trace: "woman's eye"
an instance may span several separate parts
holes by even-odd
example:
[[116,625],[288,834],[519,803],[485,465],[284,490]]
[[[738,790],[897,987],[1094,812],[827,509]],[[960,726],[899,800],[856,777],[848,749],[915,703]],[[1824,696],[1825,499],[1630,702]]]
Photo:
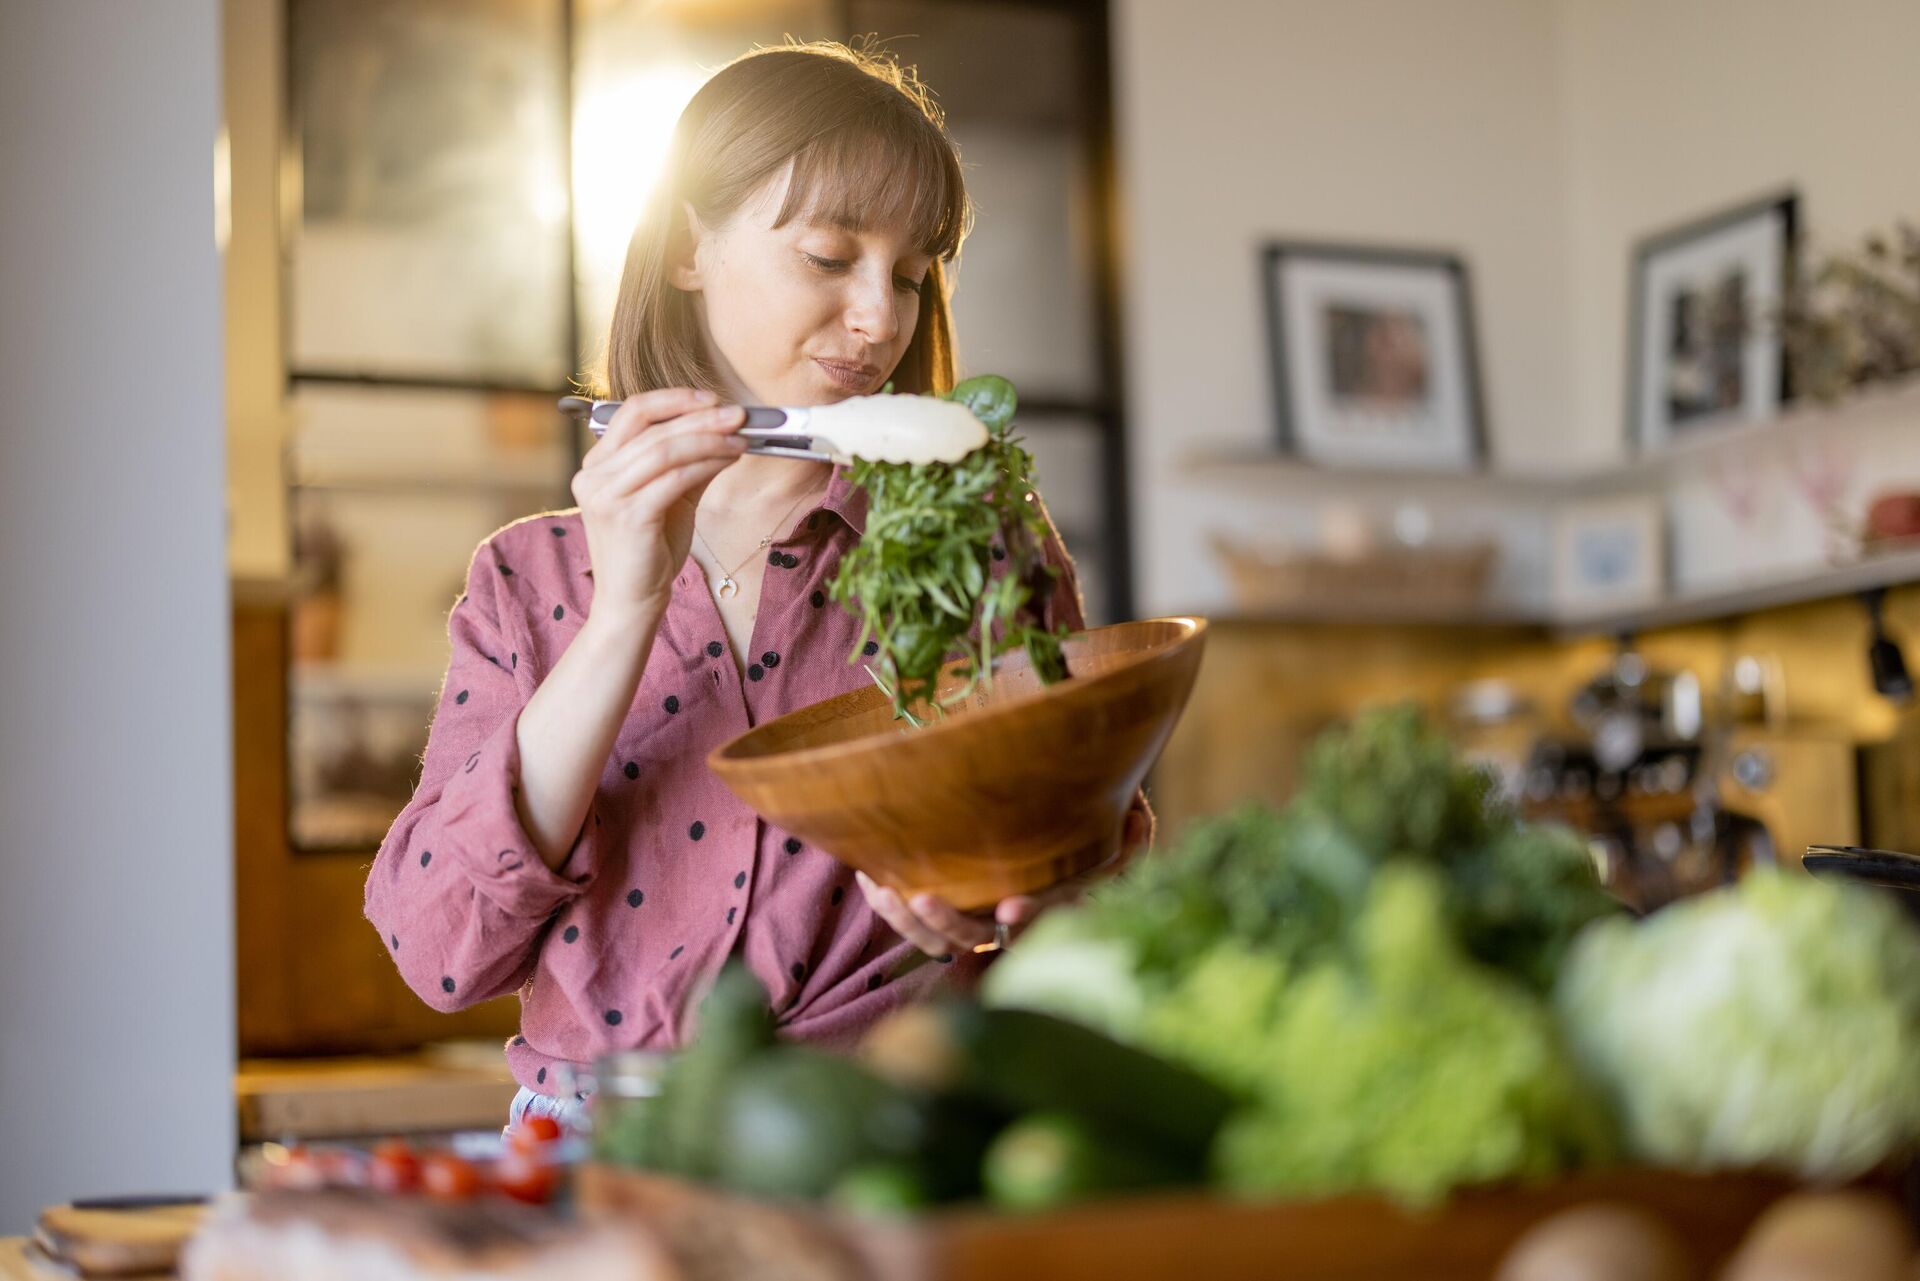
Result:
[[[812,268],[827,273],[837,273],[846,269],[849,265],[846,260],[825,257],[802,251],[802,257]],[[898,288],[917,295],[923,292],[923,284],[904,277],[895,277],[895,283]]]

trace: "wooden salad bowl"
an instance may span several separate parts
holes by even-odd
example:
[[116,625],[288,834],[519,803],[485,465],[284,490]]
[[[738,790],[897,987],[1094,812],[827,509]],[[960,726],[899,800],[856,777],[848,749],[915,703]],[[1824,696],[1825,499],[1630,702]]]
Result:
[[[714,750],[707,759],[714,773],[765,820],[904,894],[933,892],[963,911],[983,910],[1009,895],[1033,892],[1097,866],[1117,850],[1131,798],[1170,737],[1193,687],[1205,641],[1205,619],[1176,617],[1116,624],[1069,636],[1064,645],[1070,679],[1043,687],[1021,651],[1001,658],[991,686],[919,729],[895,718],[888,697],[871,686],[803,708],[761,725]],[[939,688],[943,695],[961,687],[957,661],[944,668]]]

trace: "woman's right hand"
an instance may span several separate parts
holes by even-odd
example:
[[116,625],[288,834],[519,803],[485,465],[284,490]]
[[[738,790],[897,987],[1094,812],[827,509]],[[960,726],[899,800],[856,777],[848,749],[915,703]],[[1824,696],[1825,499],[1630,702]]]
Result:
[[707,485],[747,449],[748,439],[735,434],[745,417],[741,406],[717,404],[714,392],[670,387],[630,396],[614,415],[603,437],[586,453],[570,487],[581,511],[594,573],[593,612],[597,615],[641,614],[664,615],[674,580],[689,555],[696,508]]

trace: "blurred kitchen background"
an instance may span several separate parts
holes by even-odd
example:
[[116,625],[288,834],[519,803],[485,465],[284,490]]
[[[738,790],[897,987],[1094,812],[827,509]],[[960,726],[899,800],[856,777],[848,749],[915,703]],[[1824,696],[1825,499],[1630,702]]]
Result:
[[241,1137],[468,1124],[503,1107],[511,1000],[442,1017],[405,990],[359,911],[368,856],[411,791],[446,652],[444,622],[475,542],[513,517],[563,505],[580,444],[552,402],[598,354],[628,230],[677,113],[708,71],[757,43],[871,36],[921,73],[944,106],[979,209],[954,296],[963,367],[1012,377],[1045,494],[1079,565],[1094,622],[1195,611],[1215,621],[1199,689],[1151,785],[1166,831],[1249,798],[1284,799],[1310,736],[1362,704],[1419,698],[1533,810],[1582,827],[1621,896],[1650,906],[1824,841],[1920,849],[1920,726],[1903,651],[1920,609],[1920,176],[1905,141],[1920,102],[1920,7],[1894,0],[438,0],[16,1],[0,17],[6,191],[0,456],[0,841],[0,1096],[39,1173],[0,1172],[0,1222],[20,1221],[101,1158],[56,1141],[70,1098],[149,1122],[122,1167],[212,1184]]

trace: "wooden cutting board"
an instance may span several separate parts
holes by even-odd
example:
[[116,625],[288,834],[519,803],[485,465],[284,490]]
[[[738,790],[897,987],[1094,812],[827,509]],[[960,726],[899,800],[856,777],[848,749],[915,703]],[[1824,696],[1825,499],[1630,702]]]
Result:
[[206,1210],[199,1204],[174,1204],[128,1209],[98,1209],[55,1206],[42,1211],[35,1237],[46,1255],[88,1277],[126,1278],[170,1274],[187,1239],[198,1229]]

